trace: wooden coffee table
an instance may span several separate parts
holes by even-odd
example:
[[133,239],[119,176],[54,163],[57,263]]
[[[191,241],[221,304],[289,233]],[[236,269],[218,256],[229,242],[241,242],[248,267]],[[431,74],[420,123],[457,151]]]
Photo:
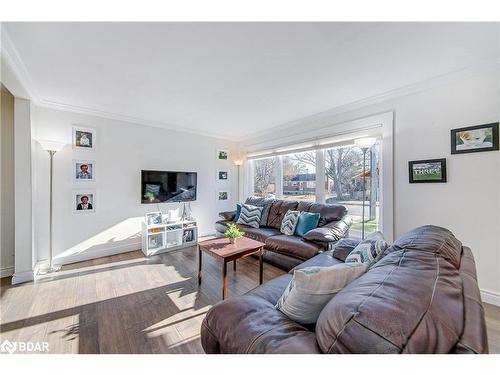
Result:
[[225,238],[218,238],[202,241],[198,243],[199,266],[198,275],[198,284],[201,285],[202,277],[202,251],[221,261],[222,265],[222,299],[227,299],[227,263],[233,261],[233,267],[236,272],[236,260],[258,252],[259,254],[259,284],[262,284],[263,280],[263,261],[264,243],[244,237],[243,237],[236,240],[234,244],[229,242],[229,239]]

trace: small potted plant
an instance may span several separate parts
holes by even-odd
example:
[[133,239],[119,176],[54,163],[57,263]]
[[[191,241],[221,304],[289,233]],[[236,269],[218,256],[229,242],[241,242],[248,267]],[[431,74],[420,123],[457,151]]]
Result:
[[240,231],[240,230],[236,224],[232,223],[231,223],[227,225],[227,229],[225,233],[224,234],[226,238],[229,238],[230,243],[235,243],[236,239],[241,238],[244,234],[244,232]]

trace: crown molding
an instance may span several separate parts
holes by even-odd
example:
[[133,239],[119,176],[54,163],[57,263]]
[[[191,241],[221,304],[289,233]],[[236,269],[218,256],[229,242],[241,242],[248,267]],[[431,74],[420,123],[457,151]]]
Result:
[[5,27],[2,25],[1,35],[2,33],[2,46],[1,51],[3,59],[15,76],[19,83],[29,96],[30,97],[25,99],[31,99],[37,105],[40,101],[40,97],[38,92],[35,87],[26,67],[21,58]]
[[45,100],[42,99],[36,104],[38,107],[52,109],[62,111],[75,113],[119,121],[126,122],[138,125],[147,126],[180,132],[199,135],[207,137],[233,141],[238,141],[233,137],[229,137],[210,132],[200,130],[196,129],[183,127],[159,121],[152,120],[105,111],[88,107],[74,105]]
[[247,147],[262,143],[271,136],[280,138],[303,133],[305,128],[308,131],[316,130],[331,123],[331,119],[336,116],[367,107],[403,97],[419,93],[450,84],[465,78],[474,76],[489,71],[500,70],[500,60],[487,60],[477,64],[441,75],[428,78],[428,79],[407,85],[356,101],[342,105],[283,124],[271,127],[263,131],[255,132],[248,135],[242,139],[242,146]]

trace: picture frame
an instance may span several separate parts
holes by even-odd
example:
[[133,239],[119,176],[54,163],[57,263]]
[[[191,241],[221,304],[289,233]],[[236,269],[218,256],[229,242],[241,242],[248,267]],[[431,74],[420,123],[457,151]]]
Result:
[[228,150],[222,149],[218,149],[216,155],[218,160],[226,161],[229,160],[229,154]]
[[148,235],[148,248],[152,250],[157,250],[163,248],[164,248],[165,244],[164,243],[164,237],[162,232],[154,234]]
[[95,190],[91,189],[89,190],[85,190],[73,191],[72,195],[73,205],[73,212],[78,214],[93,213],[96,211],[96,195]]
[[223,190],[217,192],[217,200],[220,201],[228,201],[229,199],[229,191],[225,190],[221,191]]
[[494,151],[499,150],[499,122],[491,123],[480,125],[453,129],[450,131],[451,137],[451,154],[459,154],[479,152]]
[[95,151],[96,147],[97,138],[96,133],[96,128],[91,128],[74,125],[72,128],[72,143],[73,149],[78,150],[91,151]]
[[228,181],[228,173],[227,171],[219,170],[217,172],[217,180],[220,181]]
[[408,162],[409,170],[409,183],[447,183],[446,158],[441,158],[437,159],[417,160]]
[[96,164],[94,160],[89,160],[87,159],[83,160],[73,159],[72,179],[76,182],[96,182]]
[[145,214],[145,219],[146,223],[148,226],[162,224],[163,220],[163,216],[161,212],[160,211],[156,211],[154,212],[150,212]]

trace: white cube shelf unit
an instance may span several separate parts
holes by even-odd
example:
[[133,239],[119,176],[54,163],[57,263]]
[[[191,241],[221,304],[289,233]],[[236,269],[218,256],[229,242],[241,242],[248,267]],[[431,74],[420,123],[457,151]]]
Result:
[[194,220],[187,220],[185,221],[148,225],[144,221],[142,225],[142,250],[145,255],[149,256],[170,251],[176,250],[195,245],[197,242],[197,222]]

